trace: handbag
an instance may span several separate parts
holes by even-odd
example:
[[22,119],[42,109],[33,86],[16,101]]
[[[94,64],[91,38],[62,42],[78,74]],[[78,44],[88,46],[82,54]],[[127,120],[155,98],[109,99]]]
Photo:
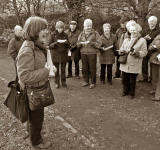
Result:
[[[128,56],[129,53],[124,53],[124,54],[119,56],[118,62],[122,64],[126,64]],[[141,37],[140,35],[140,37],[136,39],[130,49],[130,52],[133,52],[135,50],[133,48],[134,46],[138,41]]]
[[23,123],[27,121],[29,117],[29,111],[28,102],[28,98],[26,90],[26,88],[23,90],[20,89],[20,84],[19,86],[18,80],[14,80],[16,81],[12,81],[8,83],[8,88],[9,86],[10,90],[4,102],[4,104],[11,112],[15,117]]
[[118,62],[122,64],[126,64],[128,55],[128,53],[124,53],[124,54],[119,56]]
[[29,100],[29,107],[31,111],[37,110],[55,103],[55,101],[50,85],[49,81],[47,81],[45,85],[37,87],[33,87],[27,88],[27,92]]

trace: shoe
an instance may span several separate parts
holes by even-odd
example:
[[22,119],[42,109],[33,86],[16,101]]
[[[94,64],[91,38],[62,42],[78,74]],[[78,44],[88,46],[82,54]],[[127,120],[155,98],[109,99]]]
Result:
[[136,97],[132,95],[131,94],[130,99],[134,99]]
[[122,97],[127,96],[129,95],[126,93],[122,93]]
[[85,87],[89,85],[89,83],[85,82],[83,84],[82,82],[82,87]]
[[116,75],[112,78],[120,78],[120,76],[118,75]]
[[72,78],[73,76],[72,75],[68,75],[67,78]]
[[137,82],[148,82],[148,79],[141,79]]
[[95,88],[96,85],[95,84],[91,84],[89,88],[91,89]]
[[150,100],[154,101],[160,101],[160,98],[155,98],[155,97]]
[[55,88],[58,89],[60,87],[59,84],[55,84]]
[[75,76],[76,79],[80,79],[80,77],[79,76]]
[[155,94],[155,90],[151,90],[149,93],[149,94],[154,95]]
[[68,84],[64,83],[63,82],[62,87],[66,88],[68,86],[66,85]]
[[107,80],[108,84],[112,85],[112,81],[108,81]]
[[47,141],[46,142],[42,141],[41,143],[35,146],[32,146],[36,149],[49,149],[47,148],[51,147],[52,143],[51,145],[51,142]]
[[105,81],[101,81],[101,84],[104,85],[105,83]]

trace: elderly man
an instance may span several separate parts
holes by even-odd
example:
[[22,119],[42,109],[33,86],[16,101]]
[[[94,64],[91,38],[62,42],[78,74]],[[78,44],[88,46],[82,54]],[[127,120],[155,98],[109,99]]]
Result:
[[86,19],[84,22],[84,28],[82,32],[80,34],[78,38],[77,45],[80,49],[81,54],[82,64],[83,73],[84,83],[81,85],[84,87],[89,85],[89,78],[91,78],[91,80],[90,89],[93,89],[96,85],[96,73],[97,55],[97,49],[99,49],[100,48],[102,44],[101,39],[99,33],[95,31],[92,27],[93,27],[93,24],[91,19]]
[[69,56],[68,67],[68,76],[67,76],[68,78],[72,77],[72,60],[74,61],[75,65],[75,77],[78,78],[79,78],[79,67],[80,53],[80,49],[76,47],[78,46],[76,45],[77,43],[78,37],[80,33],[80,32],[77,28],[77,22],[75,21],[71,21],[69,25],[69,29],[64,32],[68,35],[68,39],[71,47],[68,54],[69,55],[68,58]]
[[[23,30],[21,26],[17,25],[14,27],[14,36],[10,41],[8,45],[8,52],[10,56],[11,56],[14,61],[15,66],[16,64],[16,59],[20,48],[23,42]],[[16,69],[16,66],[15,67]]]
[[[148,21],[149,29],[142,34],[146,40],[147,42],[147,47],[149,47],[149,46],[157,35],[159,34],[158,23],[157,25],[158,20],[156,16],[150,16],[148,19]],[[139,81],[145,82],[148,82],[149,80],[148,75],[149,77],[148,72],[148,61],[151,54],[149,52],[147,56],[143,58],[142,71],[143,79]],[[152,66],[150,69],[151,71]]]

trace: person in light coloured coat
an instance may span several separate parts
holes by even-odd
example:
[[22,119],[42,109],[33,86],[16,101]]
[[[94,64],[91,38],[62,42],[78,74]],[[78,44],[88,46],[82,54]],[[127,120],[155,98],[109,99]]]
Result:
[[[145,39],[141,37],[139,36],[141,36],[140,31],[141,33],[142,29],[140,25],[136,23],[131,24],[129,21],[126,26],[130,25],[127,27],[131,35],[130,38],[125,39],[120,49],[119,54],[128,53],[127,61],[126,64],[120,64],[120,69],[122,72],[122,79],[123,91],[122,96],[130,95],[132,99],[135,97],[136,79],[138,74],[142,72],[142,64],[143,56],[144,58],[147,54],[147,44]],[[133,47],[133,52],[130,52],[130,49],[137,38],[139,38],[139,39],[135,44]]]

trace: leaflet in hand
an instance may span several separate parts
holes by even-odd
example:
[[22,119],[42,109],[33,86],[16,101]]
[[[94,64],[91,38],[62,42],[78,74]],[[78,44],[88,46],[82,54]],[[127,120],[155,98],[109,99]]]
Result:
[[112,44],[111,46],[109,46],[103,49],[105,51],[106,51],[114,47]]
[[56,41],[59,43],[63,43],[67,41],[66,39],[62,40],[61,41],[60,39]]

